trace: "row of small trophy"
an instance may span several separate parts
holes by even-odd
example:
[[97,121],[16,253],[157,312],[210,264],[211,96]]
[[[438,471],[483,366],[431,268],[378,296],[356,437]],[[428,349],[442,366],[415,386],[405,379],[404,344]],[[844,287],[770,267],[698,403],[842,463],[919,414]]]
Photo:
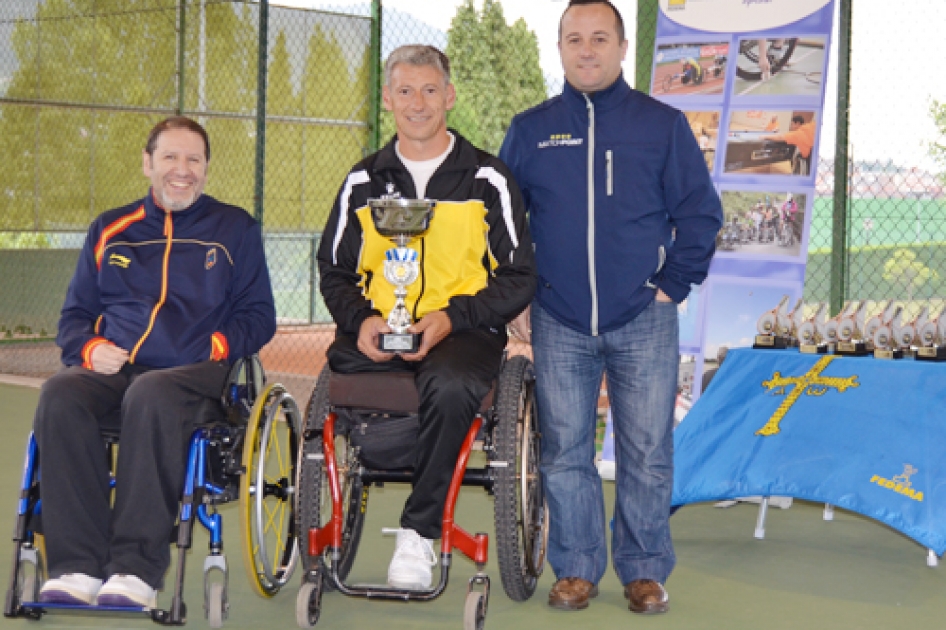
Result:
[[[816,354],[831,353],[850,356],[861,356],[872,354],[875,358],[898,359],[913,355],[917,360],[946,361],[946,308],[935,318],[931,318],[928,306],[924,307],[915,319],[904,322],[904,308],[893,301],[881,304],[881,310],[872,317],[866,317],[867,301],[846,303],[835,317],[827,318],[827,305],[821,302],[808,310],[801,299],[788,311],[789,298],[786,294],[774,309],[763,313],[757,324],[758,333],[753,348],[777,348],[798,347],[800,352]],[[806,309],[812,314],[805,318]]]

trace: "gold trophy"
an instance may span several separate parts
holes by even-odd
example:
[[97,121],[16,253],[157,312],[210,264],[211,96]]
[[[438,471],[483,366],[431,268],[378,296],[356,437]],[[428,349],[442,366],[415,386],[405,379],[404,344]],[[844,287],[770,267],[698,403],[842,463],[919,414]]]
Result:
[[753,349],[786,349],[790,344],[791,322],[787,309],[789,295],[784,295],[776,307],[762,314],[757,323],[757,331],[761,334],[755,335]]
[[834,354],[838,340],[838,331],[841,321],[851,316],[857,310],[858,302],[847,302],[836,316],[827,320],[824,327],[824,340],[827,345],[828,351]]
[[902,307],[898,305],[890,305],[893,309],[893,313],[889,320],[884,321],[874,332],[873,336],[873,340],[875,348],[874,353],[874,357],[880,359],[899,359],[903,358],[903,351],[900,345],[900,335],[897,334],[901,329],[900,320],[902,311]]
[[928,318],[922,325],[917,328],[916,355],[916,360],[938,362],[946,360],[946,315],[946,310],[934,318]]
[[436,201],[425,199],[380,198],[368,200],[373,222],[379,234],[392,240],[396,247],[386,251],[383,272],[385,279],[394,286],[395,303],[386,320],[393,332],[380,334],[379,349],[384,352],[414,354],[419,348],[421,334],[407,332],[413,321],[405,303],[408,292],[407,288],[418,278],[420,269],[418,252],[406,246],[412,239],[422,235],[428,230]]
[[837,340],[835,352],[840,355],[855,356],[865,356],[869,353],[868,343],[864,336],[865,324],[865,314],[867,301],[863,301],[856,309],[839,320],[837,330]]
[[798,327],[797,337],[799,342],[799,352],[809,354],[823,354],[827,352],[827,344],[825,341],[825,334],[826,316],[828,307],[826,303],[821,303],[816,306],[810,319],[804,319]]

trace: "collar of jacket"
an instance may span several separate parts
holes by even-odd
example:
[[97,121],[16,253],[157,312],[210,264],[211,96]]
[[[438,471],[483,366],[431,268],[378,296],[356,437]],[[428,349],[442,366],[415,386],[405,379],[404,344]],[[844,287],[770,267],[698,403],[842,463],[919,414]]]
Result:
[[[463,171],[478,167],[478,161],[475,147],[453,128],[448,130],[456,137],[453,149],[435,173],[446,171]],[[407,172],[406,168],[397,155],[395,148],[396,135],[379,152],[374,167],[375,171],[395,170]]]
[[[621,74],[610,86],[603,90],[589,94],[596,111],[604,112],[617,107],[632,94],[633,90]],[[566,80],[562,95],[564,102],[574,111],[583,113],[587,111],[587,105],[584,94],[575,88]]]
[[[172,216],[176,219],[182,220],[199,215],[208,204],[212,198],[207,195],[202,193],[198,199],[189,207],[183,210],[172,212]],[[148,193],[144,199],[144,204],[147,216],[159,218],[163,221],[165,216],[165,209],[157,205],[154,199],[153,188],[149,188]]]

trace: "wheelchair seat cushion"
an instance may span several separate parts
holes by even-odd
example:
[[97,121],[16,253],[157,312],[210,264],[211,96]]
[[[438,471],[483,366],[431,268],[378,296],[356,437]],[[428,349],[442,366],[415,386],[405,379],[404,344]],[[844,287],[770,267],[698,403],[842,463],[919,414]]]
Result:
[[[345,408],[369,410],[388,413],[417,414],[419,407],[419,398],[412,372],[371,372],[347,374],[332,372],[329,382],[329,401],[332,406]],[[479,409],[480,413],[487,411],[492,405],[496,386],[495,381],[490,391],[484,398]]]

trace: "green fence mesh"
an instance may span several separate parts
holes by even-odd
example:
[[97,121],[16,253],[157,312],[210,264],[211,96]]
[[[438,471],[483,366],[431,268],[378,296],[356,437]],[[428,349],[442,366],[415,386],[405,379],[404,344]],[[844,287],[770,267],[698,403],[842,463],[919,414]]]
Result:
[[[371,81],[392,48],[405,43],[431,43],[449,53],[458,98],[448,123],[485,150],[497,151],[512,115],[561,91],[562,72],[543,68],[538,13],[561,15],[565,2],[534,0],[535,14],[511,21],[501,0],[448,0],[454,15],[448,27],[429,25],[426,14],[433,6],[424,0],[376,1],[345,7],[313,0],[303,9],[236,0],[5,0],[0,3],[0,154],[6,158],[0,181],[0,372],[45,376],[57,368],[58,354],[52,342],[59,308],[86,226],[98,213],[140,197],[145,187],[139,156],[147,130],[161,118],[180,111],[207,125],[214,151],[207,192],[254,212],[263,222],[280,323],[280,332],[263,354],[264,362],[304,400],[334,333],[318,294],[314,251],[337,189],[350,166],[394,132]],[[919,61],[931,57],[946,22],[946,7],[931,0],[907,0],[911,10],[892,11],[878,3],[858,4],[844,27],[852,38],[848,177],[836,183],[834,117],[837,75],[829,73],[824,133],[811,224],[805,298],[812,302],[830,299],[832,269],[841,269],[844,300],[901,300],[910,315],[931,304],[938,313],[946,282],[943,242],[946,238],[943,176],[946,81]],[[632,41],[627,77],[636,86],[649,86],[658,0],[618,0]],[[833,218],[835,186],[843,186],[849,197],[839,223]],[[373,14],[381,16],[377,60],[372,57]],[[835,247],[834,226],[840,226],[844,248]]]

